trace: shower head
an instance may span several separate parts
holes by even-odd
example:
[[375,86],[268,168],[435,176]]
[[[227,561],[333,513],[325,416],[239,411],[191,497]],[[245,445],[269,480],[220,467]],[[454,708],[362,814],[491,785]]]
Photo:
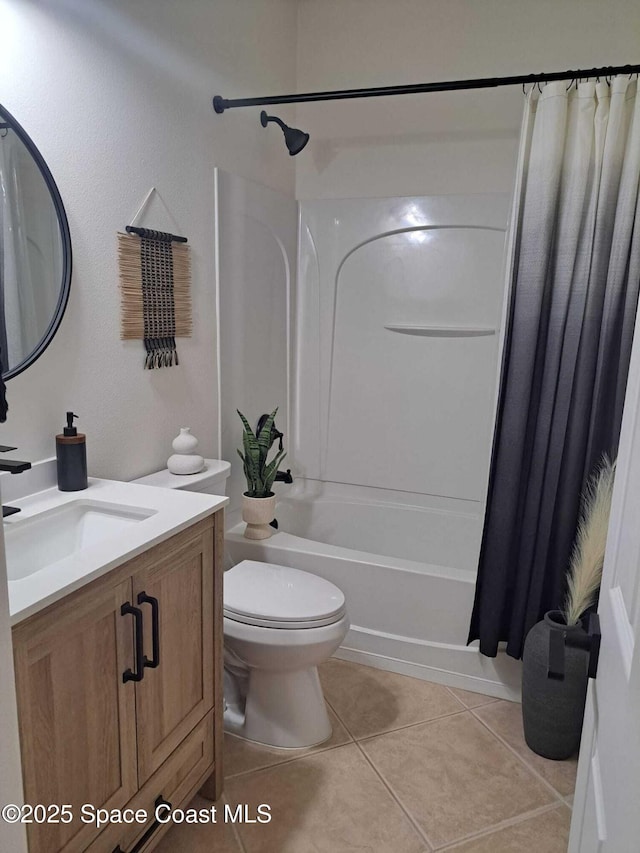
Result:
[[287,126],[282,120],[275,116],[270,116],[263,110],[260,115],[260,120],[263,127],[267,127],[268,122],[274,122],[278,124],[283,131],[287,147],[290,155],[294,156],[300,152],[306,145],[309,139],[309,134],[301,130]]

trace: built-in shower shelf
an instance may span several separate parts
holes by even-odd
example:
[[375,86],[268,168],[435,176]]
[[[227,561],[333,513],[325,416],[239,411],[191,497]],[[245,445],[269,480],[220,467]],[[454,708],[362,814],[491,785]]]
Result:
[[432,337],[475,337],[490,336],[496,334],[496,328],[490,327],[452,326],[401,324],[389,324],[384,326],[385,329],[402,334]]

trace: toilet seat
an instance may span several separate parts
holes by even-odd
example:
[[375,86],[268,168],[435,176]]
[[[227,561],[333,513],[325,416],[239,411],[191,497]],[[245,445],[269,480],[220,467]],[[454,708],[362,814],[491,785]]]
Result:
[[343,592],[329,581],[307,572],[274,564],[245,560],[224,574],[224,616],[232,621],[260,627],[283,629],[315,628],[333,624],[341,620],[345,614],[345,600]]

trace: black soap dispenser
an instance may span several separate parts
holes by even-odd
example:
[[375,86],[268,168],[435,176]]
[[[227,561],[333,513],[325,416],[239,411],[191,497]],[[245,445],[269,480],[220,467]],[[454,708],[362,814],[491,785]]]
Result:
[[88,488],[86,450],[86,435],[78,433],[73,424],[73,419],[79,417],[72,412],[66,412],[67,424],[62,433],[56,436],[57,477],[59,491],[76,491]]

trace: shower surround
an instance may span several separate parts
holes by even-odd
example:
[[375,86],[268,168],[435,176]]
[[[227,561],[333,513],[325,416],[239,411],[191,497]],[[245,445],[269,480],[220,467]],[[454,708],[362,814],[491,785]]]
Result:
[[479,553],[496,399],[504,294],[504,247],[510,198],[503,194],[484,195],[304,201],[300,205],[297,284],[290,300],[291,402],[287,462],[296,478],[294,486],[279,490],[278,532],[267,542],[252,543],[242,538],[242,524],[228,531],[228,548],[233,560],[260,559],[311,571],[337,584],[346,594],[353,625],[338,656],[511,699],[519,694],[519,664],[501,655],[491,660],[465,645]]

